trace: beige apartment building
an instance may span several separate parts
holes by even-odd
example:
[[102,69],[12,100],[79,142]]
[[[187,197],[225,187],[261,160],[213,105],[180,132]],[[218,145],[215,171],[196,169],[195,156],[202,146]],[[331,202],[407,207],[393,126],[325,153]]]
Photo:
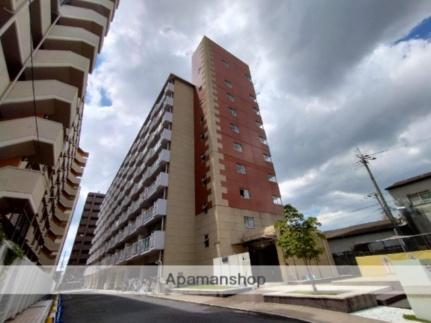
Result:
[[[194,86],[178,77],[170,75],[130,149],[108,191],[102,204],[88,263],[97,265],[132,264],[153,264],[168,258],[170,254],[163,256],[164,250],[181,248],[181,255],[192,254],[194,245],[191,240],[194,235],[194,133]],[[179,239],[183,241],[180,245],[175,245]]]
[[57,263],[62,246],[79,192],[81,177],[89,154],[79,147],[79,143],[87,78],[94,67],[97,53],[101,51],[103,41],[120,0],[0,0],[0,217],[2,228],[7,237],[23,248],[27,257],[36,263],[48,265]]

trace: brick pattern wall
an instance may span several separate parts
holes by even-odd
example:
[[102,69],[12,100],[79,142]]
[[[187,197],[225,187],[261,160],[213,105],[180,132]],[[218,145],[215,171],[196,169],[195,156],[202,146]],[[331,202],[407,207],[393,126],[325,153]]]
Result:
[[[193,80],[197,85],[200,105],[197,109],[196,128],[201,130],[196,133],[205,132],[205,127],[201,125],[201,116],[204,115],[207,125],[211,116],[215,123],[218,156],[216,162],[220,164],[218,169],[212,169],[213,179],[207,168],[197,168],[196,179],[197,198],[196,202],[196,214],[202,213],[202,206],[205,202],[205,193],[199,192],[198,181],[206,175],[208,180],[221,179],[221,201],[227,201],[227,206],[236,208],[276,214],[281,214],[282,210],[281,206],[273,204],[273,196],[280,196],[278,184],[268,180],[268,176],[276,174],[272,163],[265,161],[264,154],[270,156],[269,146],[261,141],[266,140],[266,136],[255,93],[248,65],[237,58],[215,43],[208,39],[200,45],[193,58]],[[197,146],[196,161],[198,167],[201,162],[198,157],[208,146]],[[241,198],[240,191],[241,187],[247,189],[250,193],[250,199]],[[237,171],[237,165],[244,166],[246,174],[242,174]],[[233,124],[239,128],[239,134],[232,130]],[[240,144],[242,151],[235,150],[234,145]]]

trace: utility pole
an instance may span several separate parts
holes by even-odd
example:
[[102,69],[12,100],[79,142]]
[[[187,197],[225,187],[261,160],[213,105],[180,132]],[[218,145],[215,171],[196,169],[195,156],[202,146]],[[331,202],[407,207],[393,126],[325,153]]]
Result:
[[[394,232],[397,236],[402,235],[398,227],[398,223],[393,215],[391,210],[385,199],[375,178],[369,166],[369,160],[375,160],[376,158],[370,155],[366,154],[362,154],[358,147],[357,149],[358,153],[356,155],[359,160],[359,163],[363,165],[367,171],[368,174],[373,184],[376,191],[375,196],[379,203],[383,211],[386,216],[390,221],[392,223]],[[399,241],[402,249],[405,253],[407,250],[404,242],[400,237]]]

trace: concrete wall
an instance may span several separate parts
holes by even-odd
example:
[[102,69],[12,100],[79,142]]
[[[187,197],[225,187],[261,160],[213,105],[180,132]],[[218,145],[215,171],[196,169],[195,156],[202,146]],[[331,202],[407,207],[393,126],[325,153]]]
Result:
[[392,274],[395,272],[391,267],[393,261],[407,260],[413,257],[419,259],[431,259],[431,250],[420,250],[422,251],[417,251],[405,253],[395,253],[391,254],[379,255],[363,256],[355,258],[359,267],[362,276],[378,276]]
[[185,265],[194,264],[195,255],[194,251],[195,211],[194,178],[194,120],[193,115],[194,91],[194,87],[175,79],[171,148],[170,155],[171,159],[169,169],[168,200],[166,222],[166,236],[164,256],[164,265]]

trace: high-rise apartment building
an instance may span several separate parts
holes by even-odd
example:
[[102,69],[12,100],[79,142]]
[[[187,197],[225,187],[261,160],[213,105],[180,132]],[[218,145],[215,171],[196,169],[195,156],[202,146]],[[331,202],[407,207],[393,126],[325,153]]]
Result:
[[193,56],[192,65],[193,84],[173,75],[169,77],[113,181],[103,202],[88,263],[105,265],[120,264],[155,264],[176,265],[213,264],[212,259],[249,251],[252,264],[277,265],[282,258],[274,243],[273,223],[281,217],[282,209],[279,190],[263,125],[249,69],[246,64],[204,36]]
[[80,181],[88,156],[79,146],[79,142],[87,77],[94,67],[97,55],[120,0],[0,0],[0,220],[7,237],[21,246],[30,260],[43,265],[56,264],[79,192]]
[[92,240],[94,236],[94,232],[100,209],[102,203],[105,195],[100,193],[90,192],[87,196],[82,213],[76,235],[72,250],[69,258],[68,265],[79,265],[81,266],[86,264],[88,259]]

